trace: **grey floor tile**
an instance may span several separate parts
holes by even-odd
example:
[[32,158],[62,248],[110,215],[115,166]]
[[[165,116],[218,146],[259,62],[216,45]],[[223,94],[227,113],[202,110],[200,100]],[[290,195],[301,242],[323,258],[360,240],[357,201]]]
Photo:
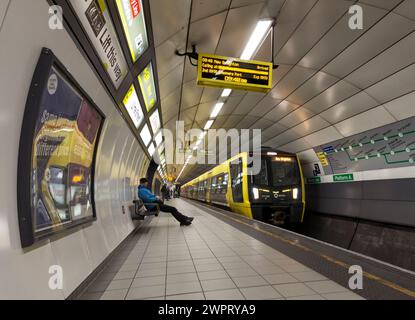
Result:
[[268,285],[268,286],[253,287],[247,288],[241,288],[240,290],[247,300],[263,300],[268,299],[281,298],[282,296],[272,287]]
[[196,268],[197,272],[213,271],[222,270],[223,270],[223,267],[218,263],[214,263],[212,264],[208,264],[196,265]]
[[322,294],[322,295],[325,299],[332,300],[365,300],[365,299],[357,294],[350,291],[348,292],[332,293],[326,294]]
[[166,296],[166,300],[205,300],[205,297],[203,293],[199,292],[200,293],[196,293],[184,294],[180,295]]
[[174,267],[183,267],[192,266],[194,265],[192,260],[180,260],[176,261],[169,261],[167,265],[169,267],[167,268]]
[[282,265],[280,267],[287,272],[293,273],[297,272],[301,272],[314,271],[309,268],[303,265],[295,263],[296,264],[292,264]]
[[256,272],[262,275],[276,274],[279,273],[286,273],[286,271],[281,268],[277,266],[251,266]]
[[88,287],[87,292],[90,293],[98,292],[102,292],[106,291],[107,288],[112,281],[108,280],[104,280],[106,281],[96,281],[94,282]]
[[244,296],[243,296],[239,290],[235,289],[231,289],[229,290],[221,290],[217,291],[205,292],[206,299],[209,300],[245,300]]
[[199,272],[198,274],[199,278],[201,281],[204,280],[225,279],[229,278],[229,277],[227,273],[223,270],[218,270],[216,271]]
[[312,281],[316,281],[327,280],[327,278],[320,274],[316,272],[312,271],[307,271],[305,272],[299,272],[291,273],[291,275],[300,281],[305,282]]
[[167,283],[173,283],[190,282],[199,281],[197,274],[198,273],[184,273],[182,274],[168,274],[167,277]]
[[145,300],[154,300],[152,301],[161,300],[165,300],[165,297],[163,296],[159,297],[157,297],[142,299]]
[[190,266],[176,267],[168,267],[167,270],[167,274],[174,274],[187,273],[191,273],[196,272],[196,271],[193,265],[188,265]]
[[201,281],[201,284],[204,291],[214,291],[226,289],[231,289],[236,288],[235,283],[230,279],[216,279],[214,280],[205,280]]
[[166,281],[166,277],[164,275],[162,276],[148,277],[140,278],[136,278],[132,283],[131,287],[133,288],[140,287],[155,286],[160,285],[164,285]]
[[306,285],[313,289],[316,292],[321,294],[326,293],[332,293],[349,291],[349,290],[334,282],[335,281],[328,280],[324,280],[326,281],[307,282]]
[[317,295],[309,295],[305,296],[293,297],[287,298],[287,300],[325,300],[322,296],[315,294]]
[[127,294],[128,290],[129,289],[123,289],[121,290],[117,290],[107,291],[101,296],[100,300],[124,300]]
[[101,295],[102,297],[103,292],[98,292],[94,293],[87,293],[83,294],[80,298],[79,296],[79,300],[100,300]]
[[133,279],[135,277],[136,271],[121,271],[114,275],[113,281],[114,280],[120,280]]
[[214,264],[220,262],[215,258],[205,258],[201,259],[194,259],[193,261],[196,266],[207,264]]
[[166,262],[158,262],[154,263],[142,263],[139,268],[139,270],[157,269],[164,268],[166,267]]
[[300,296],[313,295],[317,293],[308,287],[306,286],[302,283],[293,283],[289,284],[281,284],[272,286],[283,296],[286,297],[295,297]]
[[248,276],[252,276],[259,275],[251,268],[240,268],[236,269],[228,269],[226,270],[228,274],[232,277],[239,277]]
[[167,261],[167,257],[155,257],[151,258],[144,258],[142,261],[142,263],[150,263],[165,262]]
[[267,285],[269,284],[260,276],[245,276],[243,277],[236,277],[232,278],[232,279],[238,287],[251,287]]
[[109,285],[106,290],[107,291],[114,290],[127,289],[130,287],[133,280],[134,279],[127,279],[123,280],[113,280]]
[[167,283],[166,296],[182,294],[193,293],[201,292],[202,290],[199,281],[192,281],[192,282],[172,283]]
[[135,288],[131,288],[128,293],[126,297],[127,300],[137,300],[149,298],[164,297],[165,293],[165,285],[161,285],[157,286],[145,287]]
[[278,274],[266,275],[262,276],[272,285],[277,284],[295,283],[299,282],[298,279],[294,278],[294,277],[287,273],[281,273],[283,274]]
[[145,271],[138,270],[137,275],[136,273],[136,278],[141,277],[148,277],[157,276],[161,276],[166,274],[166,268],[160,268],[150,270],[152,269],[144,270]]

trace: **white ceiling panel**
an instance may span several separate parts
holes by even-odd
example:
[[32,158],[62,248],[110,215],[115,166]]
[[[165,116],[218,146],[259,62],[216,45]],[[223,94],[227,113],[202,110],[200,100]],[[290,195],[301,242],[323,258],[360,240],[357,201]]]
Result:
[[271,139],[276,137],[279,134],[287,130],[288,128],[284,126],[277,122],[278,123],[275,123],[271,126],[263,131],[262,133],[262,137],[263,141],[267,141]]
[[258,118],[260,119],[256,119],[254,123],[251,125],[250,129],[260,129],[264,130],[274,124],[274,122],[265,118]]
[[227,129],[231,128],[235,128],[236,124],[237,124],[245,117],[241,115],[230,115],[224,124],[223,127]]
[[[253,5],[230,10],[222,34],[216,53],[219,55],[234,57],[240,57],[245,46],[251,34],[255,27],[262,8],[265,3],[261,2]],[[213,50],[209,53],[215,52]]]
[[[153,25],[153,33],[155,41],[155,46],[158,47],[163,42],[182,30],[187,28],[189,17],[191,0],[179,0],[175,1],[155,0],[151,0],[150,6]],[[176,14],[172,14],[173,11]]]
[[231,0],[193,0],[192,7],[192,15],[191,22],[195,22],[195,21],[203,19],[222,12],[227,11]]
[[415,68],[415,63],[403,70],[365,90],[377,100],[382,103],[387,102],[402,95],[406,94],[414,90]]
[[364,16],[364,30],[353,30],[347,27],[350,19],[350,15],[345,15],[323,38],[323,39],[304,56],[298,64],[302,66],[315,69],[320,69],[341,52],[351,43],[365,32],[386,13],[384,9],[380,9],[363,5],[362,5]]
[[315,132],[324,128],[330,125],[329,123],[319,116],[315,116],[301,123],[294,127],[293,126],[293,130],[299,134],[301,136],[305,136]]
[[323,72],[318,72],[299,88],[286,99],[296,104],[301,105],[305,103],[315,96],[317,93],[322,92],[328,88],[335,83],[338,79],[327,74]]
[[203,127],[208,119],[209,119],[210,115],[214,108],[215,104],[214,102],[209,102],[211,103],[204,103],[199,105],[196,116],[196,121],[200,123],[200,125],[203,125]]
[[268,113],[265,116],[266,119],[277,122],[278,121],[287,115],[291,112],[298,108],[298,106],[287,101],[282,101],[281,103],[276,106]]
[[250,128],[253,124],[259,120],[260,118],[248,115],[239,122],[236,126],[237,128],[246,129]]
[[180,115],[180,120],[185,122],[185,126],[188,126],[193,124],[193,121],[195,117],[197,109],[197,107],[194,107],[187,110],[181,112]]
[[287,144],[301,138],[301,135],[291,129],[285,131],[279,135],[267,141],[265,141],[265,145],[273,147],[279,147],[283,145]]
[[406,1],[396,8],[395,11],[396,13],[406,17],[410,19],[415,20],[415,2],[412,0],[406,0]]
[[313,8],[301,24],[282,49],[277,56],[277,61],[288,64],[296,64],[316,43],[336,22],[338,19],[348,11],[350,4],[344,1],[320,0]]
[[372,6],[390,10],[398,4],[401,0],[360,0],[359,2],[363,4],[367,4]]
[[378,106],[378,102],[371,97],[365,92],[361,92],[342,102],[334,106],[320,114],[321,118],[322,117],[330,123],[334,124],[344,120],[357,114],[368,110],[374,107]]
[[415,92],[406,95],[392,101],[384,105],[384,106],[393,116],[399,120],[402,120],[410,117],[415,116],[415,108],[414,104],[415,98]]
[[236,95],[238,96],[232,96],[229,98],[227,100],[220,113],[220,115],[225,115],[236,114],[233,112],[242,100],[244,96],[240,96]]
[[286,98],[299,87],[309,78],[316,73],[316,71],[296,66],[295,66],[268,94],[274,98],[281,99]]
[[232,0],[231,7],[232,8],[236,8],[244,6],[247,6],[260,3],[266,2],[266,0]]
[[165,41],[155,49],[156,51],[157,66],[159,79],[161,79],[179,65],[182,65],[183,70],[183,58],[175,54],[176,49],[183,53],[185,47],[185,43],[186,39],[187,29],[183,29],[183,30],[177,33],[173,36]]
[[164,123],[170,122],[169,121],[173,118],[177,118],[178,113],[179,109],[180,97],[180,90],[177,90],[162,100],[161,101],[162,111],[162,115]]
[[287,127],[292,127],[300,123],[305,121],[315,115],[309,110],[303,107],[300,107],[283,118],[278,122]]
[[182,110],[186,110],[187,108],[196,106],[199,104],[203,90],[203,88],[199,86],[193,81],[188,81],[190,82],[185,83],[183,87],[182,98],[182,104],[181,106]]
[[326,66],[323,70],[328,73],[340,77],[344,77],[352,71],[367,62],[383,50],[392,45],[398,40],[413,30],[415,26],[415,22],[410,21],[398,15],[392,13],[389,14],[371,29],[349,47],[341,54]]
[[263,97],[263,93],[249,92],[244,96],[242,100],[236,108],[233,113],[234,114],[243,114],[241,115],[247,114]]
[[302,164],[312,163],[319,162],[319,160],[314,150],[312,149],[308,149],[310,150],[303,151],[298,154],[299,157]]
[[160,96],[162,100],[172,93],[172,92],[176,90],[180,90],[180,86],[182,81],[183,71],[183,65],[179,65],[173,69],[170,73],[166,74],[163,78],[159,78],[159,80]]
[[285,44],[289,41],[290,37],[297,27],[301,21],[313,7],[318,0],[304,0],[300,1],[292,0],[288,0],[284,5],[278,18],[276,28],[274,45],[275,49],[275,53],[278,53]]
[[309,143],[311,147],[314,147],[319,146],[326,143],[344,138],[335,127],[331,126],[324,129],[320,130],[305,137],[305,138]]
[[348,76],[346,80],[355,84],[362,88],[368,87],[394,73],[406,66],[415,62],[415,31],[408,36],[404,38],[392,47],[381,54]]
[[264,115],[270,111],[270,110],[281,102],[281,101],[282,100],[273,98],[271,95],[267,95],[266,97],[259,102],[256,106],[252,106],[248,114],[253,116],[257,116],[260,117]]
[[337,124],[335,126],[340,132],[343,136],[347,137],[356,134],[375,128],[383,126],[390,123],[392,123],[396,120],[385,110],[384,106],[380,106],[363,113],[355,116]]
[[229,116],[223,116],[219,115],[215,121],[212,127],[214,129],[218,129],[222,128],[226,121],[227,121],[228,117]]
[[308,109],[317,114],[327,109],[332,106],[333,106],[359,92],[359,88],[356,87],[344,81],[339,81],[334,85],[323,92],[305,104],[304,106]]
[[203,94],[201,99],[201,103],[205,103],[214,102],[218,101],[220,97],[223,90],[224,89],[218,88],[204,87],[204,89]]
[[297,153],[301,151],[309,149],[311,147],[308,142],[305,138],[301,138],[292,142],[280,147],[280,149],[284,151],[293,153]]

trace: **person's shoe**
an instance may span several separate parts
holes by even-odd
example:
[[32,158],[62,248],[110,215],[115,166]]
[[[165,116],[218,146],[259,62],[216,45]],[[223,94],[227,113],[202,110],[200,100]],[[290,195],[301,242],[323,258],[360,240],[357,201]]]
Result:
[[180,223],[181,226],[188,226],[192,224],[193,219],[189,219],[189,218],[185,220]]
[[193,222],[194,218],[195,217],[188,217],[187,220],[190,220],[188,221]]

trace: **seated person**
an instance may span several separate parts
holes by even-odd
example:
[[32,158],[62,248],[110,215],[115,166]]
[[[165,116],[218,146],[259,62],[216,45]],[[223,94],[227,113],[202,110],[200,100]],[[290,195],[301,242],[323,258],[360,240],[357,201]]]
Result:
[[[160,211],[165,212],[171,213],[177,221],[179,221],[182,226],[184,225],[187,226],[191,224],[194,218],[192,217],[188,217],[180,213],[175,207],[169,206],[164,204],[160,197],[156,196],[152,193],[148,187],[148,179],[142,178],[140,180],[140,184],[138,188],[138,197],[145,203],[155,203],[159,204]],[[150,205],[146,205],[147,210],[151,211],[155,209],[155,206]]]

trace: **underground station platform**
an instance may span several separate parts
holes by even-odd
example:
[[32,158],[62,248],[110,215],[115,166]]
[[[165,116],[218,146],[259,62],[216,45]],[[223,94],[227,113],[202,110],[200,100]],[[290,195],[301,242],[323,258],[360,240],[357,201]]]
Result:
[[[396,267],[356,253],[267,224],[247,219],[241,216],[219,208],[208,206],[192,200],[175,199],[169,202],[186,214],[191,214],[196,218],[191,226],[181,227],[169,214],[161,213],[159,217],[150,218],[130,236],[112,256],[108,262],[83,291],[74,299],[87,300],[267,300],[395,300],[408,300],[415,299],[415,273]],[[349,273],[349,267],[357,265],[363,268],[362,289],[350,290],[349,282],[353,273]]]

